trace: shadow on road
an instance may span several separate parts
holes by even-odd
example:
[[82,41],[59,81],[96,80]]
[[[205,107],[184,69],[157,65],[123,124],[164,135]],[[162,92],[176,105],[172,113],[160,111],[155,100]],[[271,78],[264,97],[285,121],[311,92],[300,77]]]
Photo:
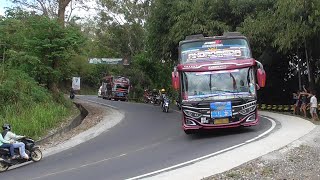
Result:
[[199,131],[194,134],[188,135],[191,139],[200,139],[209,138],[225,136],[238,134],[242,134],[247,133],[254,132],[254,129],[253,129],[249,127],[239,127],[235,128],[222,129],[208,130],[203,130]]

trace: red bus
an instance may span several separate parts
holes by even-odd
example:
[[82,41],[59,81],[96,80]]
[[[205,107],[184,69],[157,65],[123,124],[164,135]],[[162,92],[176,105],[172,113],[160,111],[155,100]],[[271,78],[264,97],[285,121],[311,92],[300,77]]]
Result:
[[130,81],[128,78],[120,76],[117,77],[113,76],[107,76],[103,78],[101,88],[101,95],[103,99],[106,99],[111,100],[111,99],[115,100],[128,101],[128,97],[130,90]]
[[179,90],[182,115],[182,125],[186,134],[190,134],[203,129],[229,128],[243,126],[252,126],[257,124],[259,120],[257,113],[257,90],[265,86],[266,76],[262,64],[253,58],[247,38],[239,33],[235,32],[229,32],[222,36],[206,37],[202,35],[197,35],[187,36],[186,39],[179,43],[179,63],[172,74],[172,81],[174,89]]

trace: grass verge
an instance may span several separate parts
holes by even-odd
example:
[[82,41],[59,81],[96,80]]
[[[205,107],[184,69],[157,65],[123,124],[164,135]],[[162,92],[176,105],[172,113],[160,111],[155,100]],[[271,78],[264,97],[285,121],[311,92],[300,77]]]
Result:
[[14,132],[20,135],[25,135],[33,138],[37,140],[46,135],[49,131],[58,127],[69,117],[77,113],[77,109],[72,107],[71,101],[68,106],[63,105],[53,102],[45,102],[47,103],[42,103],[31,105],[33,106],[22,107],[18,105],[14,105],[6,106],[3,110],[4,116],[0,118],[0,124],[8,123],[12,126],[13,132]]

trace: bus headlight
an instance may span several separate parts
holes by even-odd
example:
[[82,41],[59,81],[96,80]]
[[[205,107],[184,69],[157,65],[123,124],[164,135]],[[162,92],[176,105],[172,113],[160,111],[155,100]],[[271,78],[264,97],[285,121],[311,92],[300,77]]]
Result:
[[196,119],[200,118],[202,114],[194,111],[188,110],[183,110],[183,111],[185,115]]
[[238,112],[243,115],[247,115],[248,114],[256,109],[256,105],[251,106],[246,108],[243,108],[243,109]]

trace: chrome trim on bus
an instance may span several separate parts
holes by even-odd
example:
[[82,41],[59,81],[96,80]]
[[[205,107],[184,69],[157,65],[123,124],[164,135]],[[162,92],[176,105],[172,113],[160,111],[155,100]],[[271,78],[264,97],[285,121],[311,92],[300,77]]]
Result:
[[245,104],[238,105],[236,106],[231,106],[235,108],[236,108],[248,105],[249,104],[256,104],[256,100],[252,101],[251,101]]
[[[252,65],[252,63],[221,63],[217,64],[208,64],[196,65],[192,65],[192,66],[191,68],[189,67],[184,67],[183,63],[182,65],[183,67],[181,68],[185,69],[197,69],[208,66],[214,66],[229,65],[234,65],[239,66],[248,65]],[[188,66],[187,64],[186,66]]]
[[191,109],[204,110],[210,110],[210,108],[200,108],[188,106],[183,106],[181,107]]

